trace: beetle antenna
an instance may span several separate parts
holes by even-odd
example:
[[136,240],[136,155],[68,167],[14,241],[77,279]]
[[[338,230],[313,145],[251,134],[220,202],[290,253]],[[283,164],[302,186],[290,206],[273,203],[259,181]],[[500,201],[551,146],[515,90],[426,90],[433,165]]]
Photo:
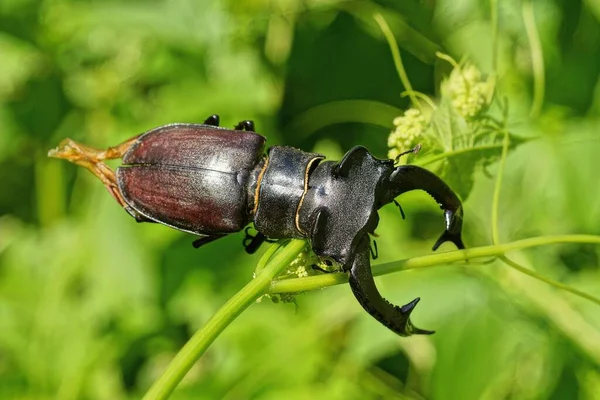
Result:
[[410,154],[416,154],[421,150],[422,146],[421,144],[417,144],[415,147],[409,150],[403,152],[396,156],[394,160],[394,163],[398,163],[400,158],[405,155]]

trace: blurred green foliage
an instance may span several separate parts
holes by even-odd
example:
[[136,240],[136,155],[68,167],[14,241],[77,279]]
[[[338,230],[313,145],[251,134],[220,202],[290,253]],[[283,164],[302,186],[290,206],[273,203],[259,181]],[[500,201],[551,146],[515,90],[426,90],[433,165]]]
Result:
[[[399,44],[406,71],[414,89],[434,97],[451,66],[435,57],[436,50],[470,61],[486,74],[496,73],[498,96],[508,102],[510,133],[532,139],[509,153],[500,200],[500,240],[507,241],[538,235],[573,233],[600,234],[600,112],[600,0],[533,2],[545,70],[545,95],[540,117],[529,118],[533,95],[532,54],[525,27],[521,0],[498,1],[498,35],[494,39],[489,0],[349,1],[250,0],[246,1],[188,0],[150,1],[0,0],[0,285],[0,399],[123,399],[140,397],[195,330],[225,301],[249,280],[259,256],[246,256],[241,245],[242,235],[233,235],[196,251],[191,246],[192,237],[158,225],[134,223],[87,171],[45,156],[65,136],[98,147],[113,145],[150,128],[173,122],[200,122],[213,112],[221,115],[224,126],[252,118],[271,144],[281,143],[321,152],[334,159],[358,143],[385,158],[393,119],[409,107],[387,44],[372,16],[377,11],[385,17]],[[345,285],[298,296],[295,305],[264,302],[251,307],[220,336],[183,382],[172,398],[237,399],[371,399],[390,398],[479,399],[600,398],[600,311],[597,306],[543,284],[498,262],[398,273],[377,279],[387,298],[399,305],[419,296],[423,299],[414,317],[415,324],[439,332],[430,337],[399,338],[364,313]],[[382,209],[378,233],[381,262],[427,254],[441,226],[439,211],[426,195],[411,192],[400,199],[409,218],[402,222],[394,205]],[[595,245],[554,245],[510,254],[513,259],[545,275],[600,297],[599,250]],[[465,242],[470,247],[491,243],[490,210],[497,167],[495,162],[474,171],[461,169],[460,162],[444,170],[445,177],[474,176],[466,204]]]

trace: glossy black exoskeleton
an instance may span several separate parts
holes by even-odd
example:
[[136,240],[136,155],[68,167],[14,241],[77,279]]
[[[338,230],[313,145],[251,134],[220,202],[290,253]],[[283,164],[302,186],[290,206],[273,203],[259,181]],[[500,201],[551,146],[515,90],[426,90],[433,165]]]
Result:
[[[433,247],[434,251],[444,241],[451,241],[459,248],[464,248],[461,237],[463,213],[461,202],[452,190],[433,173],[413,165],[394,166],[394,160],[381,160],[374,157],[362,146],[351,149],[339,162],[325,160],[322,155],[283,146],[273,146],[265,153],[265,138],[255,133],[252,121],[243,121],[232,130],[219,127],[219,118],[214,114],[202,124],[172,124],[159,127],[102,152],[71,142],[67,143],[71,160],[85,166],[101,178],[113,195],[137,221],[156,222],[201,236],[193,243],[196,247],[242,229],[252,222],[259,233],[246,243],[247,252],[254,252],[266,239],[293,238],[308,239],[316,255],[336,260],[348,274],[351,289],[362,307],[385,326],[402,336],[434,333],[412,326],[409,317],[419,298],[401,307],[392,305],[382,297],[375,286],[370,264],[370,238],[378,224],[379,218],[377,210],[403,193],[417,189],[424,190],[432,196],[444,211],[445,230]],[[111,158],[122,158],[124,164],[113,173],[100,161]]]

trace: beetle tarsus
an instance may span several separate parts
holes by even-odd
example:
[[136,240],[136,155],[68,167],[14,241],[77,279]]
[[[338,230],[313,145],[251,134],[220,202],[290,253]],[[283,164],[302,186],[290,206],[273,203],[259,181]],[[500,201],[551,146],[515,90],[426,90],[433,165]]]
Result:
[[249,120],[245,120],[240,122],[235,126],[234,130],[243,130],[253,132],[255,132],[255,126],[253,121]]
[[205,126],[206,125],[215,126],[219,126],[220,122],[220,117],[218,116],[220,115],[214,114],[210,116],[204,121]]
[[204,236],[194,240],[192,244],[194,248],[198,248],[204,245],[214,241],[225,236],[226,235],[215,235],[211,236]]
[[349,283],[354,295],[362,307],[377,320],[394,332],[401,336],[409,336],[413,334],[431,334],[435,332],[426,330],[415,327],[410,320],[410,315],[420,299],[418,298],[401,307],[395,306],[383,298],[377,289],[372,274],[369,257],[369,237],[365,235],[361,240],[357,247],[355,256],[348,268]]

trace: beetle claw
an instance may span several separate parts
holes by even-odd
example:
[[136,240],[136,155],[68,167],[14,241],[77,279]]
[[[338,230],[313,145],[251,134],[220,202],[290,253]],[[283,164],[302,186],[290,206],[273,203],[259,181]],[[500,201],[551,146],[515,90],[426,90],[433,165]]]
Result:
[[437,250],[440,245],[448,241],[454,243],[458,249],[464,249],[465,247],[462,241],[461,235],[462,221],[462,205],[454,211],[448,209],[445,211],[446,227],[445,231],[441,235],[436,242],[433,247],[433,251]]
[[421,329],[414,326],[411,322],[409,318],[410,315],[420,300],[420,298],[418,297],[401,307],[400,308],[402,314],[406,315],[407,319],[407,330],[411,332],[411,334],[421,334],[430,335],[435,333],[435,331]]
[[426,330],[415,327],[410,320],[410,315],[421,298],[417,298],[401,307],[396,306],[390,303],[381,296],[377,289],[373,278],[369,258],[369,241],[368,236],[364,236],[357,247],[357,251],[348,271],[349,277],[349,282],[354,295],[363,308],[378,321],[400,336],[409,336],[415,334],[433,334],[434,331]]
[[460,233],[453,233],[445,230],[442,234],[438,239],[432,248],[433,251],[436,251],[440,245],[448,241],[454,243],[458,249],[465,249]]
[[460,249],[465,249],[461,236],[463,217],[463,211],[461,202],[454,192],[438,177],[434,174],[427,170],[413,165],[404,165],[397,167],[390,177],[390,186],[387,193],[384,197],[383,204],[393,201],[396,196],[406,192],[418,189],[423,190],[433,197],[435,201],[439,204],[444,211],[445,223],[445,230],[433,246],[434,251],[444,242],[449,241],[453,243]]

